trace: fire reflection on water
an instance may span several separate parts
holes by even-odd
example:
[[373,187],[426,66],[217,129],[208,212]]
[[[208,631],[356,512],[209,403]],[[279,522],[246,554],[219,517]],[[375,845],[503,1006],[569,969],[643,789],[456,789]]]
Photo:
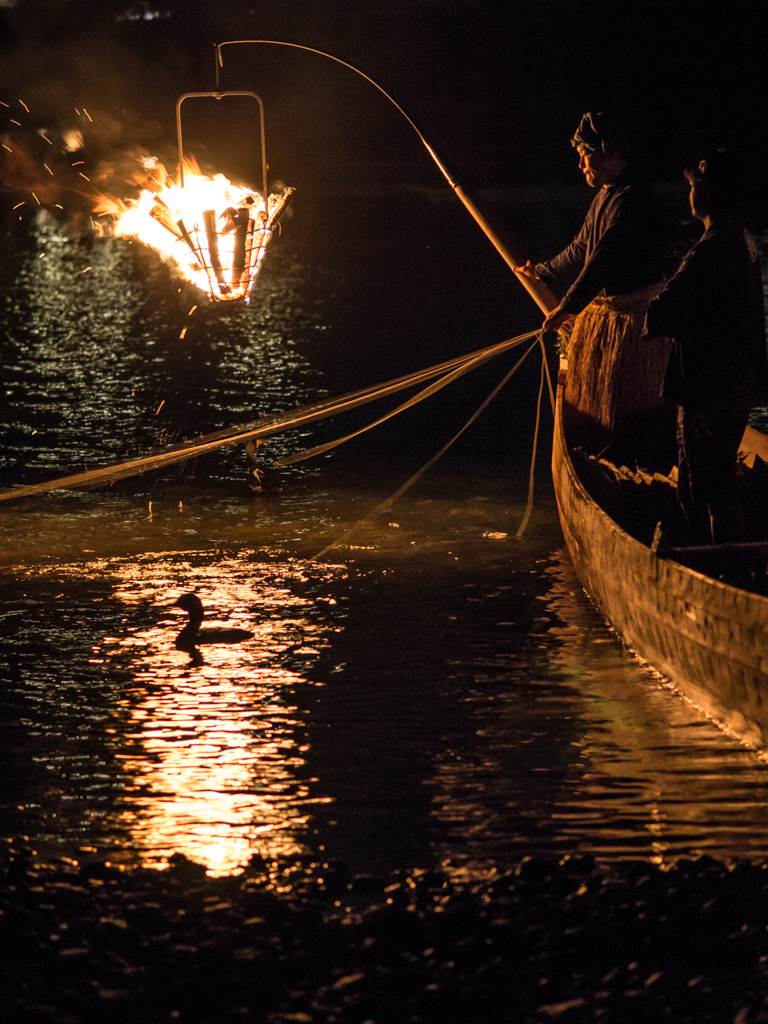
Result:
[[[309,616],[316,602],[296,595],[288,585],[242,554],[194,565],[195,555],[113,560],[88,565],[88,573],[107,572],[116,584],[110,600],[121,607],[124,622],[140,622],[161,613],[158,623],[144,630],[129,626],[93,645],[92,663],[102,668],[106,676],[129,669],[129,683],[111,703],[122,711],[114,754],[124,783],[109,812],[108,832],[117,832],[132,861],[162,867],[175,852],[206,866],[211,875],[225,875],[243,866],[255,854],[268,858],[303,853],[302,836],[306,835],[309,780],[298,777],[307,748],[301,742],[302,723],[290,698],[295,687],[309,683],[305,673],[285,664],[308,666],[320,653],[330,626]],[[203,646],[201,665],[173,645],[183,619],[170,607],[181,592],[196,590],[211,622],[220,618],[254,633],[245,643]],[[280,576],[301,578],[301,568],[282,565]]]
[[154,668],[142,676],[153,689],[130,713],[136,731],[125,737],[140,746],[140,754],[125,756],[125,769],[135,779],[134,794],[120,818],[146,860],[165,860],[175,851],[206,865],[212,874],[227,874],[244,865],[255,852],[267,857],[295,855],[303,849],[295,836],[308,820],[296,810],[296,802],[308,797],[305,787],[292,787],[291,769],[303,764],[301,749],[289,733],[300,724],[293,716],[294,709],[280,701],[278,689],[297,683],[295,672],[260,672],[243,664],[244,658],[229,653],[213,664],[179,674],[177,668],[161,674]]

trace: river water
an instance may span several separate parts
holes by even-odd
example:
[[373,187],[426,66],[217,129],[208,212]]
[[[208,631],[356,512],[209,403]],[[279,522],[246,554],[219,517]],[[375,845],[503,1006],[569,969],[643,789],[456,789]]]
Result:
[[[2,836],[24,839],[44,854],[75,858],[96,851],[118,863],[161,866],[178,851],[219,875],[239,870],[253,856],[333,856],[356,872],[439,865],[454,878],[490,876],[527,856],[590,852],[603,859],[645,857],[663,865],[685,855],[763,860],[768,842],[768,770],[764,762],[716,729],[625,649],[588,603],[565,555],[548,473],[550,414],[544,407],[533,513],[521,538],[540,373],[535,357],[439,462],[384,513],[369,515],[456,433],[512,364],[509,355],[414,410],[323,457],[283,471],[279,493],[251,494],[242,449],[227,448],[187,464],[92,492],[60,492],[0,505],[0,735]],[[466,215],[441,197],[424,194],[387,202],[348,202],[340,214],[329,197],[302,202],[269,253],[253,304],[187,315],[194,301],[150,251],[123,239],[88,241],[55,221],[8,217],[3,263],[0,485],[7,488],[137,456],[159,443],[211,431],[397,376],[536,327],[538,314]],[[210,618],[252,630],[249,642],[206,647],[195,661],[173,645],[185,615],[171,605],[187,590],[200,594]],[[382,411],[372,407],[270,440],[261,453],[269,462],[363,425]]]

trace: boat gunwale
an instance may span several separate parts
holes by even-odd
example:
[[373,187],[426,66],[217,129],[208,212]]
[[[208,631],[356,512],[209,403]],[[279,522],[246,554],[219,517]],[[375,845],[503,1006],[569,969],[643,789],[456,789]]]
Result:
[[[610,524],[612,529],[625,538],[628,545],[633,546],[646,557],[653,560],[651,564],[661,562],[687,576],[695,578],[707,586],[735,593],[742,594],[768,605],[768,597],[735,586],[684,565],[665,553],[664,548],[654,553],[651,547],[630,534],[597,502],[581,479],[573,463],[565,435],[562,417],[563,385],[559,384],[557,391],[557,403],[555,419],[555,439],[560,441],[559,447],[562,457],[562,461],[568,472],[569,479],[581,498],[594,507],[598,514]],[[747,427],[744,437],[751,433],[765,439],[768,446],[768,436],[760,434],[751,427]],[[755,449],[743,447],[744,440],[739,454],[753,454]],[[553,462],[558,445],[553,446]]]

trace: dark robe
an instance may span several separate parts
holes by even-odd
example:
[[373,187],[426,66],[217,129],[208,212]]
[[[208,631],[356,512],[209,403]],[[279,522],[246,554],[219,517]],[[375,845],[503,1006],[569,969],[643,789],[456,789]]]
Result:
[[538,264],[535,270],[543,280],[570,283],[570,287],[560,305],[569,313],[578,314],[598,295],[616,296],[637,292],[661,281],[664,277],[666,260],[664,216],[656,200],[645,186],[627,181],[620,182],[598,189],[579,234],[565,250],[551,260]]
[[679,269],[647,311],[646,330],[648,338],[668,337],[673,340],[662,387],[664,397],[678,405],[678,497],[695,541],[702,543],[742,540],[743,527],[737,487],[736,466],[739,445],[752,406],[768,402],[768,364],[763,293],[757,248],[737,215],[718,216],[683,261]]
[[685,258],[678,271],[650,307],[647,315],[646,330],[648,337],[668,336],[673,341],[663,385],[663,396],[673,402],[688,408],[715,407],[743,411],[768,401],[768,360],[766,356],[765,310],[757,249],[737,216],[728,215],[715,220]]

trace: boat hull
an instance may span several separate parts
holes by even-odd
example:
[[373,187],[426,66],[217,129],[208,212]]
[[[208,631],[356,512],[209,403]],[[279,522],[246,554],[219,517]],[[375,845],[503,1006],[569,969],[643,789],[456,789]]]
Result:
[[658,555],[623,530],[591,497],[574,469],[562,427],[562,393],[559,394],[553,450],[553,479],[564,537],[579,579],[598,609],[624,640],[645,661],[719,725],[756,749],[768,750],[768,598],[731,586]]

